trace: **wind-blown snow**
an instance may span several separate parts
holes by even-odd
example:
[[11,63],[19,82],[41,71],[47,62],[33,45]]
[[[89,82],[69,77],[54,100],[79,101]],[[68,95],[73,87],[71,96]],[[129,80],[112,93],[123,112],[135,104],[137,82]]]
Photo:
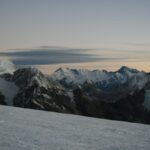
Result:
[[16,86],[14,85],[16,84],[3,80],[5,79],[0,78],[0,91],[5,97],[5,101],[7,104],[8,105],[13,105],[13,99],[15,95],[16,95],[18,91],[18,87]]
[[0,63],[0,74],[8,73],[12,74],[15,70],[15,66],[11,61],[7,60],[1,60]]
[[148,125],[115,121],[100,119],[71,115],[40,111],[2,106],[0,106],[0,148],[3,150],[65,150],[149,150],[150,146],[150,126]]

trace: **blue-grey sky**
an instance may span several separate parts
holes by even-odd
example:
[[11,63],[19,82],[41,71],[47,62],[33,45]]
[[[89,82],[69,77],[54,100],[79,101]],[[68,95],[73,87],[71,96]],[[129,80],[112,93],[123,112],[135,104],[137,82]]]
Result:
[[107,48],[123,50],[149,50],[150,46],[150,0],[0,0],[0,50],[4,50],[18,48],[30,48],[38,46],[62,46],[74,48]]
[[0,0],[0,59],[11,59],[16,65],[35,65],[47,72],[49,70],[54,70],[61,66],[79,68],[104,69],[115,70],[124,65],[142,70],[149,71],[150,61],[150,0]]

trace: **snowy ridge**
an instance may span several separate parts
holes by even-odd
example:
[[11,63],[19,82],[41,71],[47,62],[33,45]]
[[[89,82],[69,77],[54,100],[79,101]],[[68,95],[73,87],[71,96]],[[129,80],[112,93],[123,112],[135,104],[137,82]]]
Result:
[[40,86],[38,87],[50,88],[50,85],[47,78],[45,78],[43,74],[37,69],[35,68],[31,68],[31,72],[33,72],[30,74],[34,74],[28,86],[32,86],[34,83],[35,82]]
[[[33,85],[33,84],[37,84],[40,87],[49,88],[50,86],[49,81],[48,83],[48,78],[46,78],[37,68],[33,68],[29,67],[31,68],[25,68],[16,70],[14,73],[13,79],[14,81],[18,80],[22,80],[20,81],[23,82],[23,83],[18,86],[22,86],[20,87],[24,86],[24,88],[27,88]],[[24,80],[25,82],[26,80],[25,85],[24,84],[23,86]]]
[[86,69],[74,69],[64,68],[60,68],[53,73],[50,77],[51,78],[54,80],[59,81],[63,80],[65,83],[70,84],[82,84],[86,82],[91,82],[95,83],[97,82],[101,82],[105,81],[108,85],[110,82],[111,81],[115,81],[121,83],[119,84],[123,84],[128,81],[131,80],[131,86],[133,87],[137,86],[138,89],[142,89],[145,85],[148,80],[148,78],[145,72],[140,71],[123,66],[118,71],[114,72],[109,72],[105,70],[98,70],[90,71]]
[[66,78],[67,82],[70,83],[72,82],[77,83],[83,84],[84,82],[88,80],[90,81],[90,80],[94,82],[104,80],[108,80],[110,77],[108,72],[106,71],[99,71],[97,70],[91,71],[84,69],[78,69],[80,70],[65,68],[61,68],[57,70],[52,76],[52,78],[57,80],[61,80],[65,78]]

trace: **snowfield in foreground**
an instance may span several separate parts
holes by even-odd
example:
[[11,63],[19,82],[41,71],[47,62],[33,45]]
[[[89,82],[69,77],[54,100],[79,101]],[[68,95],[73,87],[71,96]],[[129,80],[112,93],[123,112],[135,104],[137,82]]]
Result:
[[115,121],[101,119],[72,115],[49,112],[19,108],[10,107],[6,106],[0,106],[0,149],[5,150],[67,150],[127,150],[149,150],[150,146],[150,126],[148,125]]

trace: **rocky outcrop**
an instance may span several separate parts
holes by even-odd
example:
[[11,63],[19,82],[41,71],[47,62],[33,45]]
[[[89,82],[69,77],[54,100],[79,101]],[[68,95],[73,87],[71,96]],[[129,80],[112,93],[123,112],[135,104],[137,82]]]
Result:
[[75,113],[76,111],[74,105],[75,105],[72,100],[67,93],[61,86],[57,86],[54,82],[50,81],[49,79],[36,69],[29,68],[27,69],[20,69],[15,72],[13,78],[12,76],[12,80],[20,89],[18,93],[14,98],[14,106],[29,108],[46,110],[49,111],[63,112],[68,113]]

